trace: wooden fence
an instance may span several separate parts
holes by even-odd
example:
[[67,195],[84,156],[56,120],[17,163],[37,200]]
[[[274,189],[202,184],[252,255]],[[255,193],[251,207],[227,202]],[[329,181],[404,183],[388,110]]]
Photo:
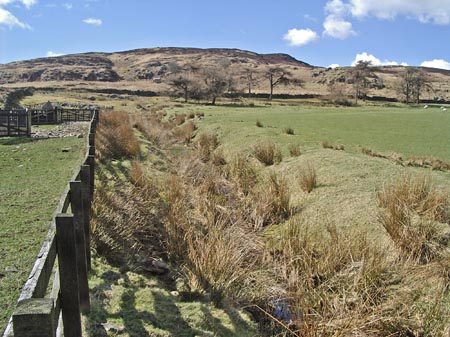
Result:
[[48,232],[29,277],[22,290],[15,310],[4,333],[3,337],[53,337],[62,334],[66,337],[81,337],[81,311],[87,312],[90,308],[88,279],[87,274],[91,266],[90,243],[90,208],[94,187],[94,179],[95,131],[100,112],[96,111],[91,120],[88,149],[83,162],[70,181],[58,204]]
[[25,110],[15,110],[11,111],[7,110],[0,110],[0,136],[9,136],[7,137],[16,136],[31,136],[31,122],[30,113]]
[[0,137],[5,136],[9,137],[14,136],[31,136],[31,125],[38,125],[59,124],[65,122],[71,122],[90,121],[97,110],[85,109],[61,109],[57,108],[53,110],[0,110]]

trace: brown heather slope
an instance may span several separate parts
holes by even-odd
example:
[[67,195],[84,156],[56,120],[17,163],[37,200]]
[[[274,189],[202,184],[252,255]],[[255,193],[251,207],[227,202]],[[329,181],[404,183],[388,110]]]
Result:
[[[290,72],[295,79],[299,79],[304,85],[277,86],[274,93],[297,95],[327,95],[329,82],[341,83],[343,94],[351,94],[350,72],[352,68],[348,67],[333,69],[312,66],[285,54],[259,54],[252,52],[235,49],[213,48],[215,49],[181,48],[172,47],[143,49],[111,53],[91,53],[67,55],[49,58],[42,58],[0,65],[0,88],[31,86],[38,88],[63,88],[82,89],[88,87],[94,89],[145,90],[162,94],[168,91],[167,76],[171,74],[172,65],[176,64],[185,70],[194,68],[200,69],[219,64],[229,64],[228,72],[233,76],[239,90],[246,93],[246,74],[249,70],[253,73],[254,81],[253,93],[268,93],[269,85],[265,74],[269,68],[280,67]],[[369,95],[396,99],[399,78],[405,67],[401,66],[385,66],[381,67],[372,67]],[[430,85],[422,93],[422,99],[431,99],[439,97],[450,100],[450,71],[430,68],[422,68]],[[162,83],[155,83],[154,78],[160,78]]]

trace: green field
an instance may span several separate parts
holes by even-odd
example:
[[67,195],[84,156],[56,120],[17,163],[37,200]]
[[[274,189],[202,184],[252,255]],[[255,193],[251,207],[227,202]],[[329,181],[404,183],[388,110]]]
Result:
[[[314,146],[325,140],[335,143],[343,144],[347,150],[357,151],[359,146],[366,147],[382,152],[396,152],[409,156],[435,156],[444,160],[450,160],[450,113],[443,111],[438,107],[432,107],[428,109],[413,107],[335,107],[295,106],[275,105],[269,106],[245,107],[221,106],[199,106],[191,105],[184,108],[174,108],[175,112],[205,112],[205,119],[199,125],[203,124],[209,128],[218,130],[229,147],[244,148],[260,137],[270,137],[281,145],[291,143],[297,143],[307,146]],[[282,130],[287,127],[291,127],[294,131],[295,135],[286,135]],[[265,128],[257,128],[255,125],[257,119],[263,124]]]
[[[35,141],[22,138],[0,138],[0,288],[0,332],[4,329],[8,319],[14,309],[18,295],[30,272],[48,229],[50,220],[62,193],[84,153],[85,140],[72,137]],[[70,150],[62,153],[63,147]]]

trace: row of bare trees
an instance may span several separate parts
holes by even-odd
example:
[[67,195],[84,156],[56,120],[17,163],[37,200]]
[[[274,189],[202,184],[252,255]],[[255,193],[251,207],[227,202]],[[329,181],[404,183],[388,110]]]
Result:
[[[224,58],[220,60],[214,65],[200,67],[192,63],[182,66],[174,62],[168,65],[168,83],[172,88],[174,95],[182,96],[186,103],[189,99],[198,100],[210,100],[211,104],[215,104],[217,99],[226,94],[231,95],[239,93],[245,90],[250,98],[257,82],[266,81],[269,88],[269,100],[272,100],[274,88],[280,85],[291,85],[302,86],[303,82],[295,77],[286,69],[279,67],[272,67],[262,72],[249,67],[238,73],[233,70],[230,61]],[[378,83],[378,87],[383,87],[383,80],[374,74],[374,68],[369,61],[360,61],[351,69],[346,82],[352,86],[346,96],[342,87],[333,82],[328,85],[330,95],[342,97],[352,96],[356,105],[360,99],[365,99],[370,88],[374,86],[374,78]],[[398,78],[396,90],[400,99],[407,103],[419,103],[424,88],[430,89],[431,87],[427,82],[424,74],[420,69],[407,66]]]
[[263,79],[268,82],[270,89],[269,101],[272,99],[274,88],[279,85],[295,84],[301,86],[302,82],[298,79],[294,79],[289,71],[280,67],[273,67],[262,73],[253,68],[246,68],[244,72],[239,74],[234,73],[231,67],[231,63],[226,59],[222,59],[215,65],[199,67],[194,64],[188,64],[183,67],[176,63],[170,63],[168,67],[169,72],[168,79],[168,83],[172,88],[175,95],[182,96],[186,102],[190,99],[196,100],[209,99],[212,105],[216,103],[216,99],[226,94],[236,94],[240,92],[243,85],[250,98],[257,82]]

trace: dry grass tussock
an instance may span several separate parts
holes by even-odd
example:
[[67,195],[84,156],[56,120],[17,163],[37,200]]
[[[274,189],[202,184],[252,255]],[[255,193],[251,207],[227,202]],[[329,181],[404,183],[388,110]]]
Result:
[[427,168],[431,168],[432,170],[445,171],[449,171],[450,169],[450,163],[444,161],[434,157],[412,157],[407,159],[404,163],[407,166],[418,167]]
[[312,163],[308,162],[304,166],[300,168],[298,175],[299,183],[301,189],[305,192],[310,193],[317,185],[317,177],[316,170]]
[[411,261],[404,262],[388,255],[385,249],[376,245],[364,233],[348,231],[339,231],[332,225],[327,226],[327,231],[298,221],[289,221],[285,226],[271,228],[267,233],[268,252],[279,275],[283,275],[285,294],[281,304],[292,323],[291,330],[296,330],[292,335],[301,336],[445,336],[450,312],[448,288],[449,284],[448,276],[441,272],[439,264],[423,267]]
[[290,144],[288,150],[289,150],[289,154],[293,157],[297,157],[301,155],[302,154],[301,151],[300,146],[295,144]]
[[156,114],[152,115],[149,115],[134,117],[133,126],[142,133],[144,137],[152,143],[158,146],[162,146],[167,144],[171,142],[171,137],[170,132],[172,128],[172,124],[163,122],[164,115],[160,114]]
[[436,189],[429,177],[421,176],[404,175],[394,184],[385,185],[382,191],[378,195],[379,205],[384,208],[379,217],[381,223],[395,244],[399,249],[403,257],[416,259],[423,263],[427,263],[441,256],[446,246],[448,240],[442,232],[441,227],[436,224],[436,222],[445,223],[450,223],[450,204],[448,194],[442,192]]
[[139,144],[132,127],[129,116],[124,112],[113,111],[103,114],[97,129],[97,137],[96,142],[98,154],[98,158],[103,161],[110,159],[131,159],[139,157],[140,153]]
[[327,140],[325,140],[321,142],[322,147],[326,149],[332,149],[336,150],[343,151],[345,148],[343,144],[332,144]]
[[281,150],[276,144],[271,141],[263,141],[265,142],[260,142],[252,146],[252,152],[256,159],[260,161],[263,165],[269,166],[282,161],[282,155]]
[[198,152],[198,158],[204,162],[208,162],[211,158],[211,156],[213,152],[219,145],[218,137],[216,134],[210,133],[201,133],[196,141],[196,148]]

